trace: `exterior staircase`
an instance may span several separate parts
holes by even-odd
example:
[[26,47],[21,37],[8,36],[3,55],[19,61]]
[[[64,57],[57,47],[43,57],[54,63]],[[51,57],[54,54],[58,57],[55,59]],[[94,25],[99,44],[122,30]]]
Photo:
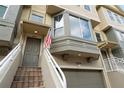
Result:
[[19,67],[17,71],[11,86],[11,88],[44,88],[43,82],[42,79],[41,68],[39,67]]

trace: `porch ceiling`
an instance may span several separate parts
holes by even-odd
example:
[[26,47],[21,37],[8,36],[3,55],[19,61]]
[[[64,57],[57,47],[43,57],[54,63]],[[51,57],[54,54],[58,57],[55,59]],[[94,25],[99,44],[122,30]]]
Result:
[[46,12],[51,15],[57,14],[58,13],[64,10],[64,9],[58,6],[54,5],[48,5],[47,8]]
[[[28,21],[23,21],[23,30],[24,32],[32,34],[45,35],[47,34],[48,30],[50,27],[50,26],[42,24],[40,24]],[[35,33],[36,32],[38,33]]]

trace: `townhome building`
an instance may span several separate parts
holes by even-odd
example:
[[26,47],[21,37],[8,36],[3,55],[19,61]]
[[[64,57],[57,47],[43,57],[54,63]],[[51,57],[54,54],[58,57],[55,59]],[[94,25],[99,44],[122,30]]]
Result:
[[105,65],[106,63],[106,68],[108,72],[109,80],[111,84],[111,87],[124,87],[123,82],[123,71],[124,55],[124,37],[124,19],[124,13],[122,9],[118,6],[108,5],[100,5],[102,6],[97,6],[97,9],[99,17],[101,21],[101,23],[95,27],[97,40],[98,42],[98,46],[101,50],[102,56],[104,60]]
[[[0,87],[23,88],[35,87],[46,88],[101,88],[120,87],[124,87],[123,84],[116,83],[116,77],[121,83],[123,79],[123,74],[116,70],[115,72],[115,65],[111,62],[117,63],[116,60],[123,60],[123,36],[124,14],[117,6],[91,5],[16,5],[9,5],[5,6],[0,4],[0,67]],[[51,45],[48,47],[44,46],[46,39],[50,34],[49,40],[51,41]],[[117,65],[119,69],[120,63]]]

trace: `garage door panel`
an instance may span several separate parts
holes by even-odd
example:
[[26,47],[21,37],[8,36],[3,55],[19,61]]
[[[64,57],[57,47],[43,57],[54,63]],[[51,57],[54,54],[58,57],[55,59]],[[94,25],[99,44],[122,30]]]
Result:
[[64,72],[67,80],[67,86],[71,88],[101,88],[105,87],[104,84],[102,73],[101,71],[89,70],[77,70],[67,69],[63,69]]

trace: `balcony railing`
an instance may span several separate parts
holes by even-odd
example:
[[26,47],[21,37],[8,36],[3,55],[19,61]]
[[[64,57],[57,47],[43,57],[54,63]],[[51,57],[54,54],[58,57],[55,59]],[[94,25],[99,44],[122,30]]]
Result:
[[112,57],[114,58],[108,58],[104,59],[104,60],[106,67],[106,68],[109,73],[111,71],[115,71],[124,72],[124,58]]

